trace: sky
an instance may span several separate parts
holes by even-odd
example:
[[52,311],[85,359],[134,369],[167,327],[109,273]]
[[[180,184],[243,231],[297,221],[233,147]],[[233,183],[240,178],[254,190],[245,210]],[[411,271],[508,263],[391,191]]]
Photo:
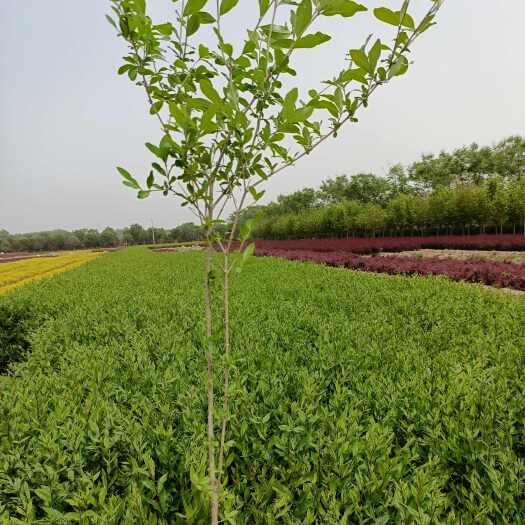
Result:
[[[123,226],[136,222],[171,228],[194,217],[174,199],[157,196],[141,201],[123,185],[114,167],[122,164],[135,174],[148,174],[151,157],[143,143],[159,141],[158,122],[149,115],[142,90],[116,72],[127,49],[103,16],[109,12],[109,0],[0,0],[0,228],[15,233],[63,228]],[[308,156],[267,183],[264,202],[307,186],[316,187],[328,177],[365,171],[384,175],[392,164],[416,161],[422,154],[447,150],[475,142],[488,145],[512,134],[525,135],[525,68],[522,61],[525,0],[445,0],[436,25],[415,44],[412,57],[415,62],[407,74],[377,92],[357,122]],[[334,35],[332,41],[299,58],[293,64],[300,73],[294,84],[304,93],[341,69],[346,50],[360,46],[367,34],[379,27],[381,38],[389,36],[369,13],[348,20],[332,16],[315,28]],[[238,42],[253,20],[257,0],[240,0],[239,7],[225,18],[224,30],[231,42]],[[148,0],[157,22],[170,20],[171,0]],[[399,7],[402,0],[361,1],[371,8],[381,5]],[[417,13],[429,6],[428,0],[412,0]]]

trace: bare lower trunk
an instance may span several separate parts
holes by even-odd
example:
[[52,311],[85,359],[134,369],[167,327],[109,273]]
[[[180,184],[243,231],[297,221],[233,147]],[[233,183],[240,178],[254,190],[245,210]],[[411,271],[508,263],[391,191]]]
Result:
[[223,319],[224,339],[224,357],[225,361],[224,368],[224,386],[223,409],[223,417],[220,442],[219,463],[219,476],[223,476],[223,471],[225,450],[225,441],[227,426],[229,418],[229,384],[230,368],[229,364],[230,346],[230,327],[229,304],[229,262],[228,251],[224,255],[223,282],[223,301],[224,315]]
[[210,501],[211,525],[218,525],[219,519],[218,487],[216,475],[215,462],[214,429],[214,376],[213,359],[211,343],[212,331],[212,318],[210,281],[212,260],[212,249],[210,245],[206,256],[205,277],[204,284],[205,300],[206,335],[207,349],[207,397],[208,411],[207,424],[208,446],[208,474],[211,490]]

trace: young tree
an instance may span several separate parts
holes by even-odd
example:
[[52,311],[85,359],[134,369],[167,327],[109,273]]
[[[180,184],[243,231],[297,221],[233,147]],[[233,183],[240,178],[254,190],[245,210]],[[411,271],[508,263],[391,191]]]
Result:
[[[208,470],[211,524],[218,523],[220,498],[225,479],[226,434],[229,416],[230,347],[229,296],[231,272],[253,251],[253,244],[243,250],[252,225],[247,222],[241,232],[240,256],[231,256],[236,245],[235,233],[240,214],[250,199],[257,201],[263,196],[262,184],[310,153],[330,137],[335,137],[343,125],[357,121],[358,110],[368,105],[371,95],[381,86],[408,71],[410,50],[414,41],[432,25],[442,0],[432,0],[423,16],[417,22],[409,12],[409,0],[405,0],[397,11],[382,7],[374,9],[375,19],[393,28],[393,41],[389,43],[370,37],[358,48],[347,50],[340,57],[347,60],[339,73],[302,94],[297,87],[285,91],[283,78],[297,75],[292,66],[292,58],[330,40],[330,35],[314,30],[315,24],[325,17],[340,17],[347,21],[355,15],[367,11],[367,7],[352,0],[259,0],[253,25],[247,28],[246,38],[240,45],[230,42],[223,31],[223,18],[232,14],[239,0],[171,0],[175,9],[174,21],[155,23],[148,14],[146,0],[111,0],[113,16],[108,18],[128,45],[129,51],[119,72],[144,88],[150,112],[159,122],[163,137],[158,144],[148,143],[147,147],[156,158],[144,187],[124,168],[118,167],[126,185],[138,191],[138,198],[145,198],[154,192],[176,197],[195,214],[204,230],[208,248],[204,273],[204,291],[206,338],[208,421]],[[218,440],[216,436],[214,368],[216,361],[211,341],[216,330],[212,317],[210,281],[216,246],[221,253],[223,320],[223,395]],[[216,228],[232,210],[235,217],[229,233],[222,236]],[[205,45],[200,32],[204,26],[212,26],[214,46]]]

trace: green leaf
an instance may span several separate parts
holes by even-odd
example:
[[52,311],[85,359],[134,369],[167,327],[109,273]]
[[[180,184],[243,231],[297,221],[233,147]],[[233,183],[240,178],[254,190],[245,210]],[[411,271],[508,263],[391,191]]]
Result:
[[306,106],[296,110],[288,116],[287,121],[290,124],[292,124],[306,121],[313,114],[314,108],[310,106]]
[[376,8],[373,12],[375,17],[382,22],[390,24],[395,26],[399,26],[399,15],[395,12],[388,8],[384,7]]
[[175,119],[175,122],[184,130],[187,126],[188,122],[188,118],[185,112],[174,102],[170,102],[169,107],[171,116]]
[[200,81],[200,88],[203,94],[211,101],[217,103],[222,103],[222,98],[213,86],[210,80],[205,78]]
[[167,159],[167,152],[161,148],[158,147],[150,143],[146,143],[146,146],[150,152],[154,154],[157,157],[164,161],[168,160]]
[[186,28],[187,36],[191,36],[197,32],[200,26],[200,18],[199,14],[193,14],[189,19]]
[[310,102],[310,106],[316,109],[324,109],[328,110],[333,117],[338,118],[339,116],[339,112],[337,106],[333,103],[327,100],[317,100]]
[[388,24],[395,26],[402,26],[406,27],[410,29],[414,29],[414,20],[407,12],[401,21],[401,11],[393,11],[390,9],[385,7],[382,7],[374,9],[374,14],[377,19]]
[[165,36],[170,36],[173,30],[173,27],[171,23],[164,23],[166,24],[162,24],[155,26],[155,29]]
[[432,26],[436,24],[433,21],[435,17],[433,15],[429,13],[426,17],[422,20],[417,29],[419,34],[423,33],[424,32]]
[[197,13],[204,7],[207,2],[207,0],[188,0],[185,7],[183,12],[183,16],[188,16],[193,15]]
[[300,48],[312,48],[322,44],[331,40],[330,36],[321,32],[315,32],[317,33],[310,34],[300,38],[295,41],[294,47],[299,49]]
[[144,15],[146,11],[146,0],[135,0],[135,6],[137,10],[140,14]]
[[400,56],[393,64],[389,71],[388,77],[391,78],[405,74],[408,69],[409,65],[408,60],[405,56]]
[[270,4],[270,0],[259,0],[259,11],[260,17],[263,17],[265,15],[269,8]]
[[197,97],[196,97],[189,99],[186,104],[186,106],[190,109],[194,109],[203,111],[207,110],[210,106],[210,102],[209,100]]
[[252,230],[255,223],[255,219],[253,218],[245,221],[240,227],[240,236],[242,240],[247,240],[250,235]]
[[200,44],[198,49],[199,57],[200,58],[210,58],[212,55],[210,51],[207,47],[202,44]]
[[144,199],[149,197],[150,195],[150,191],[140,190],[137,195],[138,199]]
[[255,248],[255,243],[250,243],[245,249],[242,254],[241,260],[239,265],[236,269],[236,273],[240,274],[241,273],[244,266],[244,265],[250,256],[253,255]]
[[107,20],[114,28],[118,30],[117,24],[115,22],[109,15],[105,15]]
[[250,188],[249,186],[249,191],[252,196],[256,202],[257,201],[260,200],[264,195],[265,192],[264,191],[258,192],[257,191],[255,187],[251,186]]
[[243,262],[244,262],[254,253],[255,247],[255,243],[250,243],[246,248],[243,253]]
[[158,101],[154,103],[153,103],[150,108],[150,114],[153,115],[157,114],[162,108],[162,107],[164,103],[163,101]]
[[366,71],[360,67],[355,69],[351,69],[344,71],[340,77],[340,80],[344,82],[349,82],[354,80],[363,84],[367,83],[366,76]]
[[217,21],[216,20],[211,14],[207,12],[202,11],[198,13],[200,24],[211,24]]
[[301,36],[311,22],[312,18],[312,9],[311,0],[303,0],[300,4],[295,13],[294,22],[294,32],[297,37]]
[[118,69],[118,74],[121,75],[125,73],[132,68],[133,68],[133,66],[129,64],[125,64]]
[[128,171],[121,167],[117,167],[117,169],[121,176],[125,179],[124,183],[128,183],[127,185],[136,189],[140,189],[140,186],[136,180]]
[[407,12],[404,16],[402,22],[401,20],[401,25],[410,29],[414,30],[415,28],[415,24],[413,18]]
[[334,16],[339,15],[345,17],[351,17],[360,12],[367,11],[367,7],[351,0],[326,0],[321,2],[320,11],[322,15],[327,16]]
[[220,15],[224,15],[230,11],[237,5],[239,0],[222,0],[220,5],[220,9],[219,11]]
[[368,58],[366,54],[363,50],[359,49],[355,49],[350,51],[350,55],[354,63],[361,68],[368,72],[372,71],[371,70],[371,66],[369,62]]
[[283,107],[285,110],[290,110],[295,108],[295,105],[298,99],[299,92],[297,87],[295,87],[288,92],[283,101]]
[[373,73],[376,69],[379,59],[381,55],[382,47],[381,41],[378,38],[370,50],[368,56],[368,61],[370,65],[370,72]]
[[153,186],[154,182],[154,175],[151,171],[147,179],[146,183],[148,188],[150,188]]

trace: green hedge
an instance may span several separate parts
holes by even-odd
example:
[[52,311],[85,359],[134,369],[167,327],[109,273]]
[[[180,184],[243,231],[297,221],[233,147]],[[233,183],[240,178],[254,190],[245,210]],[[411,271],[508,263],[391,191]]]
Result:
[[[235,359],[233,413],[228,446],[228,467],[223,518],[229,523],[258,524],[519,523],[525,521],[525,379],[525,301],[438,279],[383,277],[311,265],[261,258],[250,261],[234,285],[233,320]],[[73,271],[27,287],[0,302],[31,304],[46,316],[30,339],[32,350],[25,361],[14,366],[14,376],[0,384],[0,523],[199,524],[207,521],[207,504],[202,482],[206,463],[205,397],[200,285],[202,253],[160,254],[144,249],[131,249],[104,256]]]

